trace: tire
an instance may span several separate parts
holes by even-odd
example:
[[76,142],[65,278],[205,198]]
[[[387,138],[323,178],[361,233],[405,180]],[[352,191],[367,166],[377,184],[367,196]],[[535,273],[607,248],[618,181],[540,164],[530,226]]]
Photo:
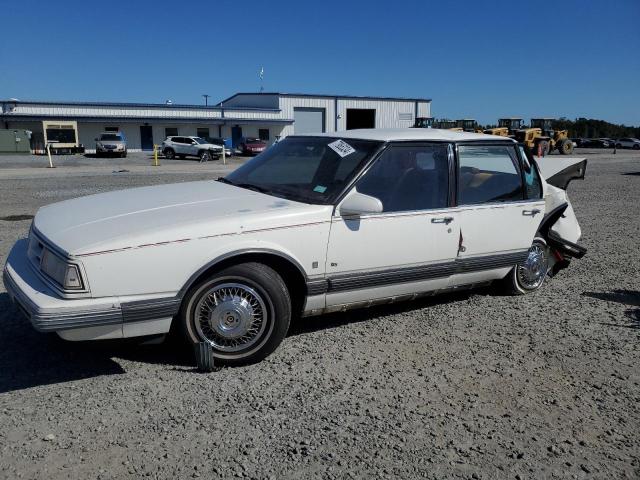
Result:
[[634,150],[640,150],[640,145],[636,144],[634,144],[632,148]]
[[[549,270],[548,251],[547,245],[544,239],[536,236],[529,250],[529,255],[527,259],[524,263],[515,265],[503,281],[506,292],[512,295],[523,295],[535,292],[543,286]],[[533,254],[542,255],[542,261],[538,256],[538,262],[534,264],[534,259]],[[530,281],[527,277],[527,273],[531,273]]]
[[622,149],[622,144],[619,144],[619,143],[615,145],[615,148],[618,149]]
[[571,140],[567,139],[564,139],[559,142],[558,149],[559,152],[564,155],[570,155],[573,151],[573,144]]
[[541,155],[544,156],[548,155],[550,147],[549,144],[550,143],[546,140],[540,140],[535,146],[535,150],[534,154],[536,155],[540,152]]
[[185,340],[192,345],[202,342],[208,342],[212,347],[212,354],[217,363],[229,365],[239,365],[257,362],[265,358],[275,350],[287,334],[291,318],[292,309],[290,296],[287,287],[279,274],[266,265],[251,262],[231,266],[206,278],[191,288],[183,300],[178,320]]
[[168,148],[164,150],[164,156],[168,159],[174,159],[175,157],[175,152],[173,149],[169,148]]
[[185,159],[185,155],[177,155],[180,160]]
[[211,160],[212,158],[210,152],[206,150],[202,150],[204,151],[200,152],[199,157],[201,162],[207,162]]

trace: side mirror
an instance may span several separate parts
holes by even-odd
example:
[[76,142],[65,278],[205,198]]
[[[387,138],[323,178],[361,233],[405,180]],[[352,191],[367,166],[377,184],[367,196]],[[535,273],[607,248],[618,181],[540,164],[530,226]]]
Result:
[[356,216],[370,214],[382,213],[383,209],[382,203],[378,198],[357,192],[355,189],[341,204],[339,208],[340,214],[342,216]]

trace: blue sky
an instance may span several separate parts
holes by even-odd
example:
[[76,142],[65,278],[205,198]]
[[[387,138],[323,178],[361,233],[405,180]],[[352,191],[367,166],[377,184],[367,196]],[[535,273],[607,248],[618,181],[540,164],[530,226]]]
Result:
[[331,1],[241,1],[193,2],[143,1],[113,2],[24,0],[4,3],[0,45],[0,98],[156,102],[203,103],[201,94],[208,93],[216,102],[238,91],[257,91],[260,87],[258,71],[264,65],[266,91],[433,98],[433,115],[452,118],[472,117],[488,124],[501,116],[544,116],[591,117],[640,126],[640,0],[537,2],[503,1]]

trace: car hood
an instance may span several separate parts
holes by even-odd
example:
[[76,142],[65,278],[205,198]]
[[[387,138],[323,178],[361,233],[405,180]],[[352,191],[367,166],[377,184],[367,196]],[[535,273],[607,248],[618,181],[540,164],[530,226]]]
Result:
[[224,235],[316,222],[331,217],[331,206],[305,204],[283,199],[214,181],[200,181],[139,188],[93,195],[65,201],[43,207],[36,214],[33,225],[37,233],[70,256],[80,256],[129,248]]

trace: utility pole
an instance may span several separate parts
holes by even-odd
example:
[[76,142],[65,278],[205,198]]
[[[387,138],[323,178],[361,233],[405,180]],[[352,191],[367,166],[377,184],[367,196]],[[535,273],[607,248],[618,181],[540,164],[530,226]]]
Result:
[[203,94],[202,96],[204,97],[205,101],[205,106],[208,106],[208,98],[211,96],[207,94]]

